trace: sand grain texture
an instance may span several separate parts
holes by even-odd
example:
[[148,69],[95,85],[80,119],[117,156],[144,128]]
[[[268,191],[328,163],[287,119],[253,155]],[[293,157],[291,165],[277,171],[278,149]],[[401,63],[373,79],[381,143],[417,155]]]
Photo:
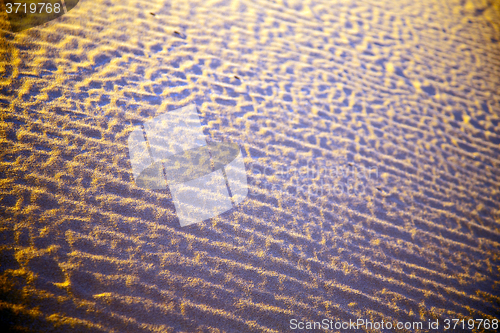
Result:
[[[359,318],[388,321],[424,321],[449,318],[500,318],[500,7],[498,1],[267,1],[255,0],[171,2],[167,1],[82,1],[65,16],[38,27],[16,34],[9,33],[5,17],[0,18],[0,325],[15,332],[288,332],[290,318],[312,321],[327,318],[342,321]],[[134,185],[126,140],[134,127],[156,116],[161,108],[172,110],[193,103],[197,106],[208,140],[238,143],[244,154],[250,188],[249,197],[234,210],[203,223],[180,228],[169,190],[144,190]],[[357,167],[378,170],[366,178],[344,173]]]

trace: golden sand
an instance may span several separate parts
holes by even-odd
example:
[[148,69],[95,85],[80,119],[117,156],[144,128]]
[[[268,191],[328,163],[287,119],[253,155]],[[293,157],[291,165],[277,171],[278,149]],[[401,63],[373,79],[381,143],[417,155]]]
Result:
[[[362,318],[373,321],[410,322],[448,319],[500,319],[500,5],[498,1],[412,1],[287,1],[238,0],[218,1],[82,1],[69,13],[42,26],[12,34],[4,13],[0,22],[0,326],[15,332],[288,332],[290,319],[347,321]],[[170,111],[195,102],[207,137],[216,142],[236,142],[244,152],[250,190],[248,198],[235,209],[213,219],[181,229],[169,190],[143,190],[133,183],[126,139],[134,127],[156,116],[161,107]],[[355,167],[377,171],[365,177],[344,174]]]

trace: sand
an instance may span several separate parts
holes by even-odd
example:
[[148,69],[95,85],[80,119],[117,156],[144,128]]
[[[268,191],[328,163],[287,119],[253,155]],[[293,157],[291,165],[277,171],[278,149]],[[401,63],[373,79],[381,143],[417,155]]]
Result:
[[[272,1],[250,0],[216,1],[81,1],[70,13],[46,24],[13,35],[3,14],[0,24],[0,327],[15,332],[290,332],[290,320],[317,321],[325,318],[340,322],[359,319],[390,322],[427,322],[438,320],[442,332],[445,319],[500,319],[500,6],[497,1],[377,1]],[[245,158],[250,194],[240,205],[219,217],[181,228],[169,190],[144,190],[134,184],[126,140],[135,127],[160,114],[160,109],[171,110],[194,103],[197,107],[205,135],[212,141],[238,143]],[[414,328],[388,331],[427,331]]]

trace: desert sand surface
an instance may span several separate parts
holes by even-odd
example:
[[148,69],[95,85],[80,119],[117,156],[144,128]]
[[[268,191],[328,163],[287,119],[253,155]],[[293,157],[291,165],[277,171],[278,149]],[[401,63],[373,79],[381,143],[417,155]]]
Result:
[[[500,321],[500,5],[498,1],[443,0],[289,1],[238,0],[204,1],[119,1],[81,0],[75,8],[53,22],[12,34],[4,13],[0,21],[0,318],[1,332],[426,332],[444,332],[445,319]],[[156,116],[194,103],[208,141],[237,143],[243,154],[249,187],[248,198],[223,215],[181,228],[169,189],[151,191],[135,185],[126,141],[133,129]],[[292,329],[290,320],[297,322],[367,320],[375,322],[423,322],[424,328],[382,329]],[[459,328],[447,332],[495,332],[494,327]],[[428,329],[428,323],[438,320],[440,329]]]

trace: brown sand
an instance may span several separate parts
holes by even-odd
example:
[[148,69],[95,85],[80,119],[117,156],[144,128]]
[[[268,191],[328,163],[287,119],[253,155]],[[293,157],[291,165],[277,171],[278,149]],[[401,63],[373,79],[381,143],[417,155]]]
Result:
[[[339,321],[362,318],[379,321],[424,321],[449,318],[500,319],[500,9],[499,1],[375,1],[273,1],[251,0],[215,1],[81,1],[75,9],[56,21],[16,34],[9,33],[5,16],[0,22],[0,217],[0,323],[6,331],[35,332],[287,332],[291,318],[310,321],[326,318]],[[161,104],[170,110],[195,102],[207,136],[216,141],[237,142],[244,151],[251,195],[235,210],[199,224],[180,228],[169,191],[142,190],[133,183],[126,139],[133,127],[156,115]],[[366,178],[331,173],[356,167],[374,168],[379,172]],[[345,193],[346,184],[356,185],[356,193]],[[292,172],[302,167],[311,174]]]

